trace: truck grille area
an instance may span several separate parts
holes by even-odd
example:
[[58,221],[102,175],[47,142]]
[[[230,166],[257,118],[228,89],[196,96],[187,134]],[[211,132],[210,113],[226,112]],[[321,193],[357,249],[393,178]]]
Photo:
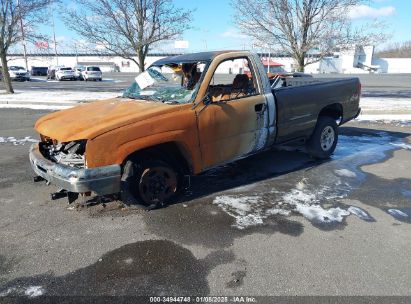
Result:
[[48,140],[40,143],[40,150],[43,156],[52,161],[58,163],[72,167],[79,168],[86,168],[85,159],[85,151],[86,141],[84,140],[73,141],[65,143],[60,143],[54,140]]

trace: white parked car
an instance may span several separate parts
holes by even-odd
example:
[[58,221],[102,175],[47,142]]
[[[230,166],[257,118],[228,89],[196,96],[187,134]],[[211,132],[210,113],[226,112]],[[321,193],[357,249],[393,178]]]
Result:
[[55,75],[56,80],[60,81],[61,80],[68,80],[66,79],[72,80],[76,80],[76,77],[73,69],[69,67],[61,67],[56,70]]
[[82,78],[86,81],[90,80],[101,81],[102,81],[102,73],[99,67],[95,66],[85,66],[84,69],[81,74],[82,74]]
[[75,66],[74,68],[74,72],[76,79],[81,80],[83,80],[82,72],[84,71],[84,67],[82,66]]
[[30,73],[24,68],[20,66],[10,66],[9,68],[9,72],[11,80],[30,81]]

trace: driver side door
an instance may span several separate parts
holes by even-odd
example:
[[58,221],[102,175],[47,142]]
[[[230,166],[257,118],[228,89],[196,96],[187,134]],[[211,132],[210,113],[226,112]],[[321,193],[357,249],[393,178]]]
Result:
[[[248,57],[222,59],[214,70],[210,70],[206,73],[213,73],[206,92],[209,97],[208,104],[202,104],[196,108],[199,140],[204,169],[228,162],[263,149],[267,141],[268,134],[267,130],[268,118],[266,99],[259,89],[252,62]],[[239,84],[237,79],[246,79],[248,73],[248,84]],[[235,74],[230,74],[233,70]]]

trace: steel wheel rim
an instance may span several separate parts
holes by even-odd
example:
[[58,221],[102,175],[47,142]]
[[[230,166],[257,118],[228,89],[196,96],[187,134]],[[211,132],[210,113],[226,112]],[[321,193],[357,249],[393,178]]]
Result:
[[148,204],[163,203],[170,198],[176,193],[177,187],[177,176],[171,169],[166,167],[159,166],[145,169],[142,174],[139,185],[139,192],[141,197],[144,202]]
[[328,126],[324,128],[321,134],[320,144],[323,151],[327,151],[331,149],[334,143],[335,137],[335,133],[334,129],[330,126]]

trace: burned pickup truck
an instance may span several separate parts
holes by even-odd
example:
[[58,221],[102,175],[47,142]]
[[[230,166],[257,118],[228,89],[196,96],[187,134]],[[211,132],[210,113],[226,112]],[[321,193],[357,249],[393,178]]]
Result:
[[41,141],[30,148],[30,159],[31,165],[38,177],[58,186],[70,193],[105,195],[119,192],[124,203],[138,203],[152,206],[165,204],[181,190],[188,176],[195,175],[214,167],[284,144],[306,145],[307,151],[312,157],[321,159],[328,158],[336,148],[338,136],[338,126],[356,117],[360,113],[359,104],[361,86],[358,78],[342,79],[317,79],[313,77],[280,78],[269,80],[258,56],[246,51],[223,51],[180,55],[161,59],[155,62],[144,72],[138,75],[121,97],[84,104],[73,108],[49,114],[36,121],[35,128],[40,135]]

